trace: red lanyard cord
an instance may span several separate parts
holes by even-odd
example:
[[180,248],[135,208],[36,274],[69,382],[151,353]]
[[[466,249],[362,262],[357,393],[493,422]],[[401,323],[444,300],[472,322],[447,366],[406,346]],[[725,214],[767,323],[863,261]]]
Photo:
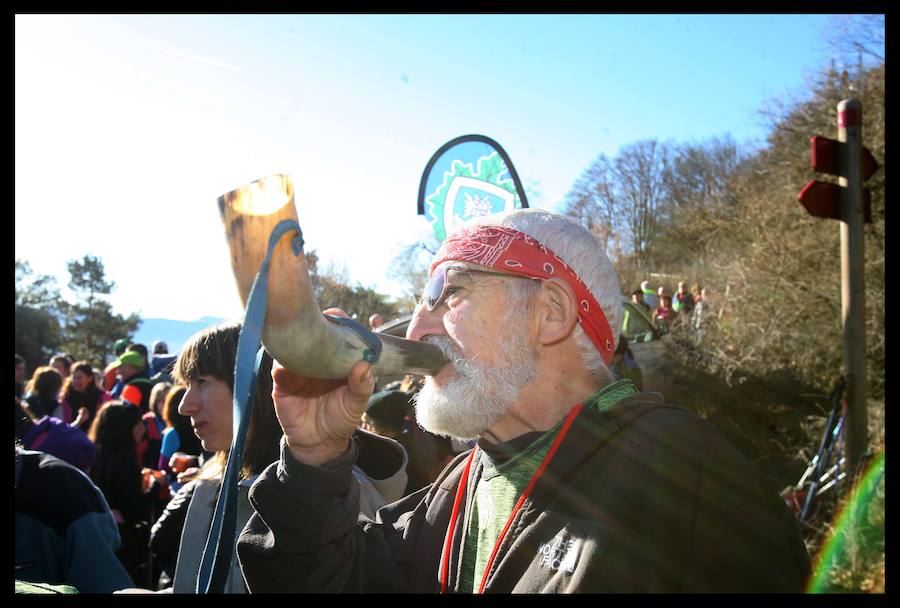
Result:
[[[532,476],[528,484],[513,509],[507,521],[494,546],[488,561],[477,593],[483,593],[491,567],[506,534],[520,509],[549,464],[566,434],[583,406],[583,403],[579,403],[570,411],[554,441],[538,468]],[[460,502],[466,488],[470,468],[477,448],[474,448],[469,458],[459,483],[444,547],[441,576],[441,593],[446,593],[448,571],[451,543],[457,520]]]
[[445,540],[441,569],[441,593],[446,593],[449,566],[450,550],[454,530],[462,497],[464,495],[471,466],[474,456],[477,451],[477,445],[473,449],[468,459],[460,480],[457,491]]

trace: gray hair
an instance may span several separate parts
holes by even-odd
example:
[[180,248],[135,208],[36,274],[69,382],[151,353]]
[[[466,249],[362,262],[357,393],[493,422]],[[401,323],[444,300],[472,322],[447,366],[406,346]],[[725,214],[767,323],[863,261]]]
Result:
[[[619,279],[601,243],[585,228],[570,218],[539,209],[519,209],[478,218],[474,223],[482,225],[497,225],[515,229],[532,237],[551,250],[571,268],[585,284],[600,306],[612,331],[615,349],[618,343],[623,316]],[[612,374],[598,351],[579,324],[575,326],[574,337],[580,348],[582,359],[587,369],[594,379],[604,384],[612,381]],[[510,296],[514,298],[530,299],[537,290],[537,284],[530,281],[514,281],[509,284]]]

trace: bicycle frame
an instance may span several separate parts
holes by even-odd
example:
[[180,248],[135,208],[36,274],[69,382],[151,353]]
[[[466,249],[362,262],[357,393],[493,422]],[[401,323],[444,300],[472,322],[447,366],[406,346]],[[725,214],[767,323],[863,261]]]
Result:
[[840,456],[835,464],[831,464],[833,454],[836,446],[842,443],[846,410],[846,401],[844,397],[845,379],[842,375],[829,398],[833,405],[820,443],[820,447],[794,489],[799,490],[808,485],[804,499],[803,505],[797,517],[801,523],[805,522],[815,499],[828,490],[840,483],[846,476],[846,472],[842,471],[832,479],[825,481],[838,472],[846,459]]

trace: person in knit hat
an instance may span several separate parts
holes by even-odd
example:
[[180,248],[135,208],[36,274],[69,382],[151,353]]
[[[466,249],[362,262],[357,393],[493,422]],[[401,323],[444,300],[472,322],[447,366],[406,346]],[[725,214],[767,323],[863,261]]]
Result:
[[371,397],[366,411],[362,416],[362,429],[396,440],[405,448],[409,456],[407,468],[408,480],[404,494],[407,495],[429,484],[452,458],[453,454],[449,440],[435,435],[417,427],[413,421],[412,410],[413,406],[411,394],[402,390],[384,390],[374,393]]

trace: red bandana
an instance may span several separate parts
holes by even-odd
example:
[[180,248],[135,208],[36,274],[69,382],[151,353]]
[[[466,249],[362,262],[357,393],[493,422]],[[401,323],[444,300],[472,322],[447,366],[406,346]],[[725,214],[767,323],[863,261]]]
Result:
[[552,251],[533,238],[513,228],[498,226],[475,225],[458,230],[446,239],[437,253],[430,268],[430,275],[444,260],[467,262],[515,274],[542,279],[558,277],[564,280],[573,288],[580,303],[578,319],[583,329],[602,356],[608,366],[614,351],[613,335],[603,311],[588,289],[574,271]]

